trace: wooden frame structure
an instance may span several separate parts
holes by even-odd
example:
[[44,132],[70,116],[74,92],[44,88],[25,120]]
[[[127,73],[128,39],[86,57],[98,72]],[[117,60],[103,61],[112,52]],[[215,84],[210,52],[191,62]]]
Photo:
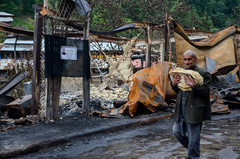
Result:
[[[68,31],[69,27],[65,25],[62,21],[78,22],[80,20],[71,20],[64,17],[70,17],[69,13],[69,9],[75,10],[74,9],[71,2],[69,5],[68,1],[62,1],[62,12],[60,13],[56,12],[49,8],[47,0],[44,0],[44,6],[40,7],[35,5],[35,13],[34,46],[34,51],[33,72],[32,105],[31,112],[33,116],[39,113],[40,104],[41,84],[45,84],[41,79],[42,76],[41,71],[41,48],[42,36],[43,34],[48,35],[54,35],[66,38]],[[61,85],[61,77],[54,76],[50,76],[45,79],[46,83],[46,93],[46,121],[54,120],[58,118],[59,102],[60,93]],[[90,99],[90,78],[83,77],[83,113],[88,115],[89,111]],[[86,17],[85,21],[80,21],[84,29],[83,36],[84,34],[84,40],[89,40],[89,32],[90,12]],[[44,27],[44,33],[42,32]],[[44,26],[42,25],[44,21]]]
[[[34,54],[33,81],[32,104],[32,115],[39,114],[41,90],[42,81],[41,77],[44,76],[40,73],[42,72],[41,67],[42,56],[41,47],[41,38],[43,34],[49,35],[53,35],[62,37],[66,37],[74,35],[73,32],[69,33],[69,28],[71,28],[71,31],[75,31],[77,36],[82,35],[85,40],[89,40],[90,28],[89,30],[90,16],[89,12],[86,17],[85,15],[85,20],[70,19],[71,15],[68,13],[72,13],[74,9],[72,3],[67,3],[72,1],[62,0],[58,12],[50,8],[48,4],[48,0],[44,0],[44,5],[39,5],[35,7],[35,19],[34,42]],[[46,87],[45,85],[46,105],[46,121],[57,119],[58,117],[59,102],[61,83],[61,77],[50,76],[45,79]],[[145,22],[134,22],[135,28],[145,28],[146,58],[146,67],[151,67],[151,29],[162,30],[165,28],[165,61],[169,60],[168,46],[170,35],[170,28],[168,24],[168,15],[166,15],[166,26],[161,25],[153,24]],[[87,115],[89,114],[90,96],[90,78],[83,77],[83,105],[82,109],[83,113]],[[112,39],[116,40],[117,38],[108,37]],[[119,32],[122,28],[117,28]],[[97,37],[102,37],[99,33]],[[83,32],[79,31],[83,28]]]

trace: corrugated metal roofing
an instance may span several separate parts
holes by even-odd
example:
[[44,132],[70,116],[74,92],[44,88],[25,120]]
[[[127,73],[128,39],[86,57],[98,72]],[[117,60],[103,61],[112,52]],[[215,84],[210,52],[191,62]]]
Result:
[[0,22],[13,22],[13,18],[11,17],[0,17]]
[[[214,34],[208,38],[205,39],[198,42],[192,41],[188,38],[187,34],[184,31],[181,26],[176,23],[175,24],[174,29],[175,33],[174,35],[176,40],[175,44],[176,48],[177,62],[178,67],[184,67],[184,63],[182,57],[183,57],[183,53],[188,50],[193,50],[197,53],[198,60],[196,64],[201,68],[205,67],[208,68],[212,68],[207,70],[213,75],[225,75],[227,74],[235,68],[236,68],[237,64],[236,53],[235,54],[236,49],[234,43],[234,34],[237,34],[237,28],[239,27],[233,26],[228,28]],[[205,58],[208,57],[209,59]]]
[[[16,47],[16,51],[32,51],[33,49],[33,45],[17,45]],[[14,51],[14,45],[6,45],[2,47],[0,51]]]
[[216,33],[212,36],[199,42],[195,42],[190,40],[186,34],[184,30],[180,25],[175,22],[174,29],[175,32],[177,33],[193,46],[202,47],[212,47],[214,46],[223,40],[237,32],[238,32],[238,27],[234,26],[232,26],[217,33]]
[[0,16],[9,16],[13,17],[15,15],[8,13],[4,12],[0,12]]
[[[17,40],[16,51],[32,51],[33,49],[33,41],[31,40]],[[10,39],[6,39],[4,42],[4,46],[0,49],[0,51],[14,51],[14,47],[16,38],[9,38]]]
[[[17,44],[24,44],[33,45],[33,40],[17,40]],[[4,42],[5,46],[7,44],[13,44],[14,46],[16,38],[9,38],[5,40]]]

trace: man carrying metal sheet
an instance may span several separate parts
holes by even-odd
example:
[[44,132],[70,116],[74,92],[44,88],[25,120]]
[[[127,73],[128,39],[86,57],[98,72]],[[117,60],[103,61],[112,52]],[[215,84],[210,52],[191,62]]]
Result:
[[[210,96],[210,92],[211,76],[208,72],[203,69],[197,67],[196,64],[197,59],[195,51],[189,50],[184,53],[183,57],[185,66],[186,66],[186,70],[192,70],[198,72],[202,76],[203,80],[203,84],[198,84],[195,80],[191,75],[192,74],[182,76],[179,74],[174,74],[172,77],[172,83],[171,81],[172,88],[177,94],[177,100],[175,109],[173,117],[174,121],[173,130],[174,135],[183,146],[188,149],[187,158],[194,159],[199,159],[200,155],[200,134],[202,126],[202,122],[205,120],[210,120],[211,118]],[[181,82],[185,82],[185,84],[191,87],[190,91],[181,90],[178,86]]]

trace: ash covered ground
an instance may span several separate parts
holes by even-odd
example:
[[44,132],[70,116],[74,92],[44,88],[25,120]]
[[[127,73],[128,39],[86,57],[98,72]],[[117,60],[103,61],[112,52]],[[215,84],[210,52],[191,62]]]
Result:
[[[90,106],[89,107],[90,111],[98,111],[107,110],[113,108],[114,108],[113,102],[120,99],[126,101],[127,101],[127,97],[129,92],[125,90],[122,88],[117,88],[113,90],[99,90],[99,89],[95,87],[91,87],[91,93]],[[81,114],[82,112],[82,91],[78,91],[73,93],[65,92],[60,94],[59,109],[59,118],[61,119],[67,117],[75,116]],[[40,122],[44,122],[45,116],[46,101],[45,97],[42,97],[40,103],[41,101],[41,108],[40,112],[38,116],[34,116],[28,115],[24,118],[25,117],[22,117],[18,119],[12,119],[8,117],[8,112],[6,108],[2,108],[1,115],[0,126],[0,130],[2,131],[16,127],[29,124],[35,124]],[[52,119],[51,122],[55,122]]]

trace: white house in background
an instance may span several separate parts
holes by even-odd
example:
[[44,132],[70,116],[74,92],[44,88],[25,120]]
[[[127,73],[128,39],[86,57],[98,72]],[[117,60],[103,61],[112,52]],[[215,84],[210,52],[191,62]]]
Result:
[[13,21],[13,19],[14,15],[9,13],[4,12],[0,12],[0,22],[4,22],[8,24],[12,25]]
[[16,40],[16,38],[9,38],[5,40],[4,43],[3,47],[0,50],[0,59],[10,59],[14,58],[14,55],[15,41],[16,43],[16,59],[24,59],[26,55],[27,52],[31,52],[33,49],[33,40],[17,40],[17,43]]
[[26,57],[30,52],[32,55],[33,45],[33,40],[17,40],[17,43],[16,40],[16,38],[9,38],[5,40],[3,44],[0,48],[0,83],[6,81],[7,74],[6,73],[9,66],[13,64],[14,60],[14,52],[15,42],[16,42],[16,56],[17,62],[20,62],[21,59],[26,59]]

